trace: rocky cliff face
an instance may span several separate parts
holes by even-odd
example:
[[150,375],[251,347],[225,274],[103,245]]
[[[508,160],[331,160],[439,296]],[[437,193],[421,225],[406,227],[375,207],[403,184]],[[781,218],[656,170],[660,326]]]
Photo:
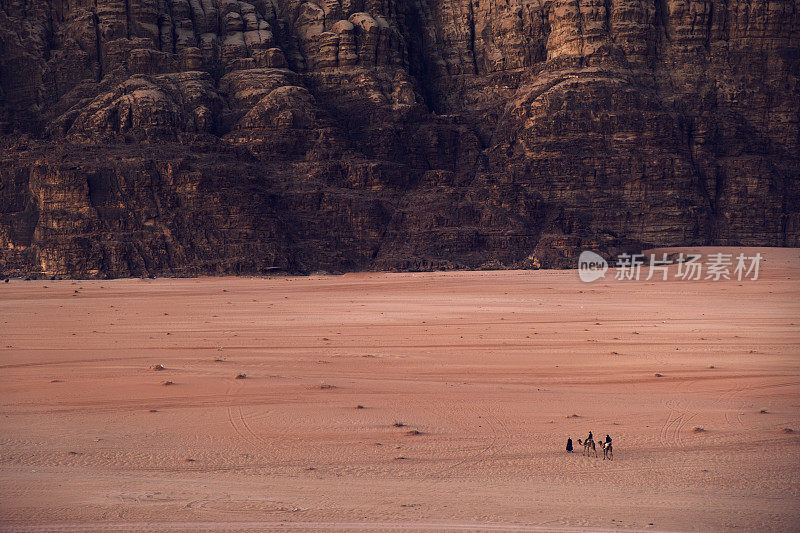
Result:
[[800,12],[797,0],[322,0],[0,0],[0,272],[6,275],[91,276],[176,275],[285,271],[570,266],[581,246],[609,252],[630,246],[695,244],[800,246]]

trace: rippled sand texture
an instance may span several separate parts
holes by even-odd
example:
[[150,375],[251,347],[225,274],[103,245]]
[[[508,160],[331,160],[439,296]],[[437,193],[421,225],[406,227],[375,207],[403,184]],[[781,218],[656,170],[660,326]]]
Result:
[[[567,529],[582,526],[597,528],[798,530],[800,516],[800,250],[763,249],[766,258],[759,281],[579,282],[576,271],[525,271],[377,274],[270,279],[226,278],[90,281],[11,281],[0,288],[0,528],[84,530],[101,525],[128,529],[209,528],[270,529],[289,521],[298,528]],[[611,433],[615,447],[614,461],[564,451],[566,439],[584,437],[591,429],[597,438]]]

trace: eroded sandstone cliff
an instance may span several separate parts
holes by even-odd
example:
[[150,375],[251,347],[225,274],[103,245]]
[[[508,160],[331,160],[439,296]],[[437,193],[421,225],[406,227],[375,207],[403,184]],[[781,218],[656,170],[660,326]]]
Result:
[[0,273],[7,275],[89,276],[176,275],[285,271],[568,266],[581,246],[609,252],[653,244],[800,245],[800,17],[797,0],[317,0],[0,0]]

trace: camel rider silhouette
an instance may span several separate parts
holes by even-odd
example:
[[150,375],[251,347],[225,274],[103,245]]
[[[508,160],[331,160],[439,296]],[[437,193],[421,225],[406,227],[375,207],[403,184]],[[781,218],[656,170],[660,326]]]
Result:
[[610,436],[607,434],[605,441],[607,444],[611,444],[612,440]]
[[593,441],[593,436],[591,431],[590,431],[587,439],[585,440],[589,441]]

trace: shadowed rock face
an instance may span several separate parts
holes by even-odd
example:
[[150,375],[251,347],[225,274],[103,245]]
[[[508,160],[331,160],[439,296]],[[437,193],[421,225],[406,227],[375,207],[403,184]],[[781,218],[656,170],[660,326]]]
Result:
[[797,1],[693,0],[320,0],[315,3],[292,0],[0,0],[0,272],[6,275],[111,276],[450,268],[571,266],[583,246],[607,253],[650,245],[800,245],[800,12]]

